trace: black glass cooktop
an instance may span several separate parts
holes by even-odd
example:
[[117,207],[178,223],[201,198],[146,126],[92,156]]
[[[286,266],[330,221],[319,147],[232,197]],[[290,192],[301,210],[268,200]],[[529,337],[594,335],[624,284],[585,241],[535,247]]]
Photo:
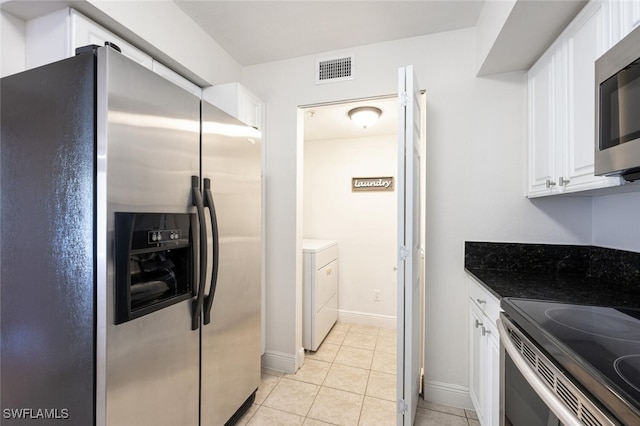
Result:
[[535,341],[555,362],[613,413],[624,421],[630,418],[640,418],[640,309],[619,308],[566,304],[545,301],[509,298],[504,298],[501,303],[506,315]]

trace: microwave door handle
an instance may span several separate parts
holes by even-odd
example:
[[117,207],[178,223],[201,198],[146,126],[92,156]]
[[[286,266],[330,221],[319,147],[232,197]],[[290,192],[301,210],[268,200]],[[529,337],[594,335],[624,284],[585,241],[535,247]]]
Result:
[[526,381],[547,406],[558,418],[563,424],[570,425],[583,424],[574,414],[570,409],[566,407],[544,383],[530,366],[521,353],[509,337],[508,332],[502,320],[498,318],[497,325],[499,333],[501,346],[503,346],[513,362]]
[[199,176],[192,176],[192,203],[196,206],[199,223],[200,233],[200,243],[199,282],[197,296],[193,303],[192,330],[198,330],[200,323],[200,317],[202,309],[205,283],[206,279],[207,259],[207,238],[204,211],[204,206],[199,186]]
[[209,178],[205,178],[204,181],[205,207],[209,208],[212,230],[213,243],[212,262],[212,271],[209,295],[205,297],[204,318],[203,322],[205,325],[210,323],[211,319],[211,311],[216,290],[217,285],[219,258],[219,234],[215,204],[211,190],[211,183]]

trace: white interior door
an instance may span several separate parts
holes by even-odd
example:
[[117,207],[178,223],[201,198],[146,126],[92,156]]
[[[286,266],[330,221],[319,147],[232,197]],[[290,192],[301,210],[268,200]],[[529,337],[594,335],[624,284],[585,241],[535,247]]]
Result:
[[397,425],[412,426],[416,413],[420,384],[419,336],[421,263],[420,240],[420,169],[421,125],[420,91],[414,73],[413,65],[398,69],[399,90],[398,175],[398,274],[397,279],[398,299],[397,384],[398,406]]

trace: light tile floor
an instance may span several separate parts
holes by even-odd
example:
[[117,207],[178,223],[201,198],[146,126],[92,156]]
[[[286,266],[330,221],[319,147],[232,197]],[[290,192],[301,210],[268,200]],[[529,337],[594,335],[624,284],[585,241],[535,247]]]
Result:
[[[294,375],[263,369],[262,380],[253,405],[238,424],[251,426],[326,425],[353,426],[357,425],[378,426],[392,426],[396,424],[395,406],[396,394],[396,330],[337,322],[317,352],[306,352],[304,366]],[[415,426],[433,425],[476,426],[480,425],[473,411],[439,405],[419,400]]]

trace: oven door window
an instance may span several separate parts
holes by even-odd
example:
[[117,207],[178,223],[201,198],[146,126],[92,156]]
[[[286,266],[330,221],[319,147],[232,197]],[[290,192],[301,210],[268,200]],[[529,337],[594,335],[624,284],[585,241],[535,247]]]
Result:
[[505,376],[505,426],[558,426],[562,424],[552,411],[545,404],[527,382],[513,362],[508,354],[505,354],[504,374]]
[[599,138],[601,151],[640,138],[640,58],[624,69],[600,84],[600,133]]

